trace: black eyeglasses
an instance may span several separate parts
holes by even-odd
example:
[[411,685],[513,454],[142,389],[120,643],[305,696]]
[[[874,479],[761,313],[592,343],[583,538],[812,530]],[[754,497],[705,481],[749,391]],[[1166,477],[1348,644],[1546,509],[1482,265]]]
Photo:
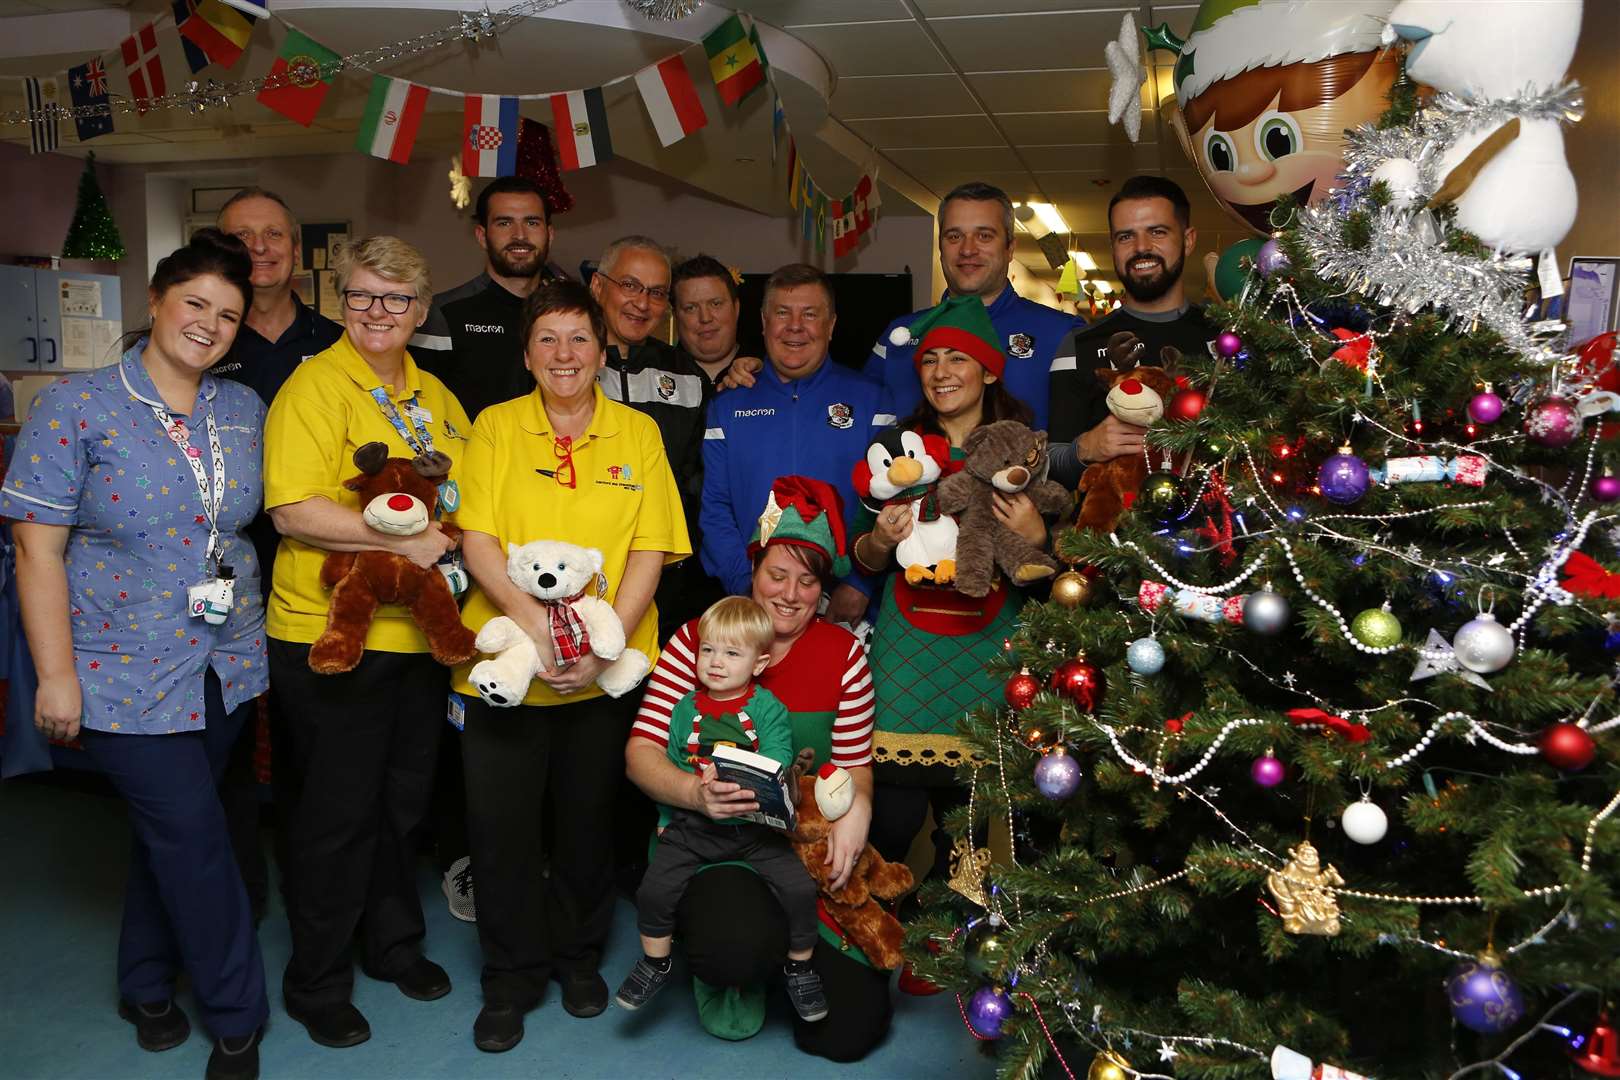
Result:
[[608,281],[619,287],[627,296],[634,297],[646,294],[651,300],[661,303],[667,303],[670,298],[670,288],[663,286],[648,287],[634,278],[615,279],[608,275],[598,270],[598,274]]
[[357,312],[368,312],[376,301],[380,301],[385,312],[395,315],[401,315],[407,312],[417,296],[397,293],[377,294],[359,290],[345,290],[343,294],[347,309]]

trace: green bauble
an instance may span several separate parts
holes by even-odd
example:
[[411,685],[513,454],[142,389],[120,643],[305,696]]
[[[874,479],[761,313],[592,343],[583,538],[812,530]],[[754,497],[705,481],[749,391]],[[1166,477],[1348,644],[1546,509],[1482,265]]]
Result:
[[1159,471],[1151,474],[1144,480],[1134,506],[1143,513],[1160,520],[1173,519],[1180,516],[1185,509],[1182,486],[1178,477],[1169,472]]
[[1248,276],[1248,271],[1240,265],[1242,259],[1255,260],[1264,240],[1251,237],[1237,242],[1229,247],[1221,254],[1217,263],[1214,278],[1215,289],[1223,300],[1230,300],[1237,296]]
[[969,971],[977,978],[991,982],[999,981],[1010,966],[1012,960],[1003,935],[1005,927],[993,917],[980,922],[967,933],[963,950],[964,962]]
[[1388,610],[1381,608],[1364,610],[1355,617],[1351,624],[1352,635],[1361,643],[1371,648],[1387,648],[1399,643],[1402,637],[1402,627],[1397,618]]

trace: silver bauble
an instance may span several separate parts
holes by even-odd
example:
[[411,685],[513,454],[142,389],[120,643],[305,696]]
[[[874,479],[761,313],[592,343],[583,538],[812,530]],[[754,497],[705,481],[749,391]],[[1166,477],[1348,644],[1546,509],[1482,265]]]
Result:
[[1163,668],[1166,658],[1165,651],[1160,643],[1154,637],[1138,638],[1128,646],[1126,653],[1126,662],[1132,672],[1141,675],[1155,675]]
[[1458,630],[1452,641],[1457,663],[1474,673],[1487,674],[1500,671],[1510,663],[1515,650],[1513,635],[1488,612],[1482,612]]
[[1280,632],[1287,624],[1290,617],[1290,607],[1285,597],[1268,588],[1248,594],[1243,603],[1243,625],[1261,635],[1270,635]]

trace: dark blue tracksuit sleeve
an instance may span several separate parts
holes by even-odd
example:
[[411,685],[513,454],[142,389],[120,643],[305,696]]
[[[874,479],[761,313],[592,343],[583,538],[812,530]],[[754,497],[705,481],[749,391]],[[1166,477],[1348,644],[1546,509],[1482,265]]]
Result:
[[731,487],[730,451],[722,419],[724,412],[717,397],[709,403],[702,449],[704,476],[699,517],[701,529],[700,559],[705,571],[720,581],[727,594],[744,595],[749,594],[751,573],[746,553],[748,538],[742,531]]

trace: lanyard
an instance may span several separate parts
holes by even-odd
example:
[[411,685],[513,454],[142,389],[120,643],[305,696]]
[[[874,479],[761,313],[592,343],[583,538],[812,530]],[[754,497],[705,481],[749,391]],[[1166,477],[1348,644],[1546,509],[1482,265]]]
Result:
[[226,576],[219,564],[219,517],[226,485],[224,456],[212,406],[207,407],[206,423],[213,477],[212,484],[201,460],[202,452],[191,445],[186,427],[161,406],[151,405],[152,410],[168,437],[181,451],[192,471],[202,503],[203,514],[209,526],[209,537],[205,555],[205,565],[212,563],[212,571],[219,576]]
[[414,395],[405,406],[405,412],[412,422],[409,429],[389,396],[385,387],[379,386],[371,389],[370,393],[383,413],[413,452],[423,454],[433,452],[433,441],[430,432],[421,421],[418,411],[418,395]]

